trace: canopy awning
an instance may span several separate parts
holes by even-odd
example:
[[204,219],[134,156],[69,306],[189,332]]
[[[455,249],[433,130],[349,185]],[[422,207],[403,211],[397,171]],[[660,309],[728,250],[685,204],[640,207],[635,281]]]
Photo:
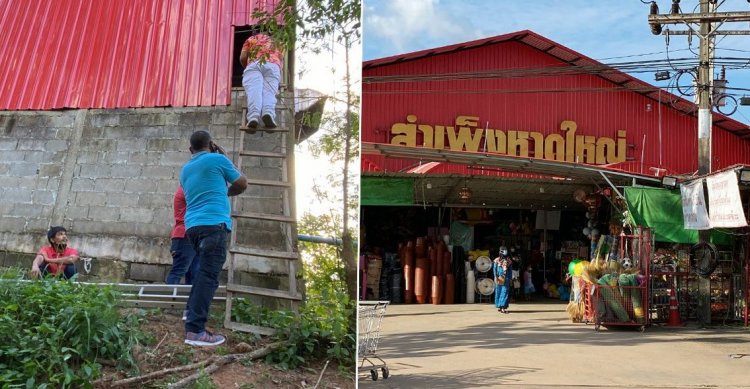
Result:
[[[496,154],[433,149],[362,142],[362,156],[379,155],[384,157],[415,160],[415,166],[403,172],[392,172],[382,171],[363,173],[363,183],[373,177],[414,178],[414,204],[434,204],[464,206],[481,206],[501,208],[546,209],[585,208],[573,199],[573,193],[579,189],[589,193],[598,188],[610,186],[615,188],[634,185],[659,185],[661,181],[658,177],[640,175],[614,169],[589,165],[510,156]],[[458,195],[461,188],[468,188],[473,193],[469,204],[460,202]],[[433,173],[433,171],[447,171],[436,167],[446,165],[461,166],[455,173]]]
[[[605,181],[620,186],[624,186],[636,184],[647,185],[660,184],[661,180],[659,177],[637,174],[620,170],[604,165],[598,166],[576,163],[554,161],[489,153],[459,151],[363,142],[361,146],[361,154],[381,155],[387,158],[411,159],[420,161],[424,163],[442,163],[466,165],[476,169],[489,168],[499,169],[504,173],[535,174],[540,175],[539,179],[568,179],[588,184]],[[412,172],[425,174],[429,172],[415,167]]]

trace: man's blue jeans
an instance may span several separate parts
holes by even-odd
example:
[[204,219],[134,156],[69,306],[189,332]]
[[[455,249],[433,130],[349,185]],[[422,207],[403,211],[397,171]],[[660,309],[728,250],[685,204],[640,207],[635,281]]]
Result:
[[166,278],[166,284],[179,284],[183,276],[185,277],[185,283],[191,285],[198,272],[199,264],[195,250],[187,237],[183,238],[173,238],[170,251],[173,259],[173,264]]
[[226,258],[226,244],[229,231],[224,224],[219,225],[196,226],[186,230],[186,236],[190,241],[197,254],[197,259],[199,263],[199,271],[194,278],[188,302],[188,312],[184,330],[189,332],[198,333],[205,330],[205,324],[208,318],[209,308],[219,283],[218,279]]
[[[64,269],[62,273],[62,277],[65,279],[69,279],[73,277],[77,272],[75,265],[76,264],[67,264]],[[46,278],[47,277],[52,275],[53,274],[48,271],[48,264],[45,263],[41,268],[41,272],[42,276]]]

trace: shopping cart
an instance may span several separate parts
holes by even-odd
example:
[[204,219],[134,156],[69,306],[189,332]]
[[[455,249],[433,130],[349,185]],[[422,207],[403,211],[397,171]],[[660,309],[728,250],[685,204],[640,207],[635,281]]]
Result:
[[385,362],[379,357],[376,354],[380,333],[381,324],[389,301],[360,301],[358,309],[358,350],[360,362],[358,371],[369,370],[372,380],[375,381],[378,379],[378,369],[382,370],[382,377],[386,380],[389,376],[389,371]]

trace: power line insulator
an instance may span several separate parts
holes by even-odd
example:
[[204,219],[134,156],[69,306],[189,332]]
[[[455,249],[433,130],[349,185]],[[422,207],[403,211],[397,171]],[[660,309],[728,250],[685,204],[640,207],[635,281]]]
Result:
[[680,8],[679,6],[680,0],[672,0],[671,12],[669,12],[673,15],[676,15],[680,13]]
[[[660,23],[659,23],[654,22],[650,23],[650,28],[653,35],[660,35],[662,31],[662,27]],[[650,7],[650,15],[657,15],[659,14],[659,10],[658,5],[655,1],[652,1]]]

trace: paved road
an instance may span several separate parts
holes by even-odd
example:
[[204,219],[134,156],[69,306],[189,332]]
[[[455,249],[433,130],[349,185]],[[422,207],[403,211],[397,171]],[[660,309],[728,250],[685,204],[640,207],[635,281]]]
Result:
[[750,329],[738,326],[718,326],[706,329],[689,326],[677,329],[650,327],[642,333],[629,328],[594,331],[593,325],[571,323],[565,311],[565,302],[546,301],[511,305],[511,314],[502,315],[490,304],[454,305],[389,305],[382,325],[377,354],[384,359],[390,369],[390,377],[373,382],[366,374],[359,374],[359,388],[515,388],[553,387],[622,388],[750,388]]

